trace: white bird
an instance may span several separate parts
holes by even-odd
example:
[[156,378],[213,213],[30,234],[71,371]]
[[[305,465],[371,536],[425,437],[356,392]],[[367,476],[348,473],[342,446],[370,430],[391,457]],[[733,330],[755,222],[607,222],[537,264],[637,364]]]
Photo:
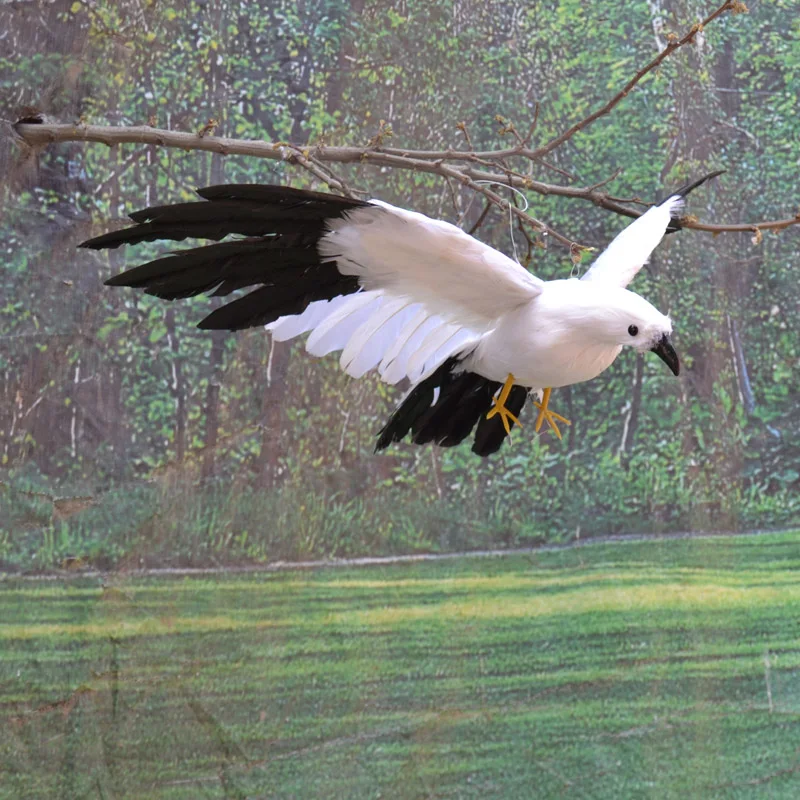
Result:
[[496,451],[509,433],[530,393],[541,393],[535,431],[546,421],[560,439],[558,422],[570,423],[548,408],[551,389],[590,380],[609,367],[625,345],[659,355],[676,376],[680,365],[671,341],[672,322],[645,299],[625,288],[645,263],[666,232],[677,230],[686,195],[718,171],[680,188],[622,230],[581,279],[541,281],[516,262],[449,223],[376,200],[364,201],[277,186],[234,185],[210,187],[197,192],[206,201],[150,208],[130,215],[137,225],[87,241],[81,246],[97,249],[160,239],[247,237],[172,253],[109,279],[108,285],[142,287],[147,293],[171,300],[210,291],[221,296],[251,285],[260,287],[208,315],[198,327],[235,330],[266,324],[276,340],[287,340],[308,332],[307,350],[319,356],[341,349],[341,368],[356,378],[373,369],[390,385],[407,378],[414,386],[379,435],[376,450],[411,434],[414,443],[458,444],[478,425],[473,450],[482,457]]

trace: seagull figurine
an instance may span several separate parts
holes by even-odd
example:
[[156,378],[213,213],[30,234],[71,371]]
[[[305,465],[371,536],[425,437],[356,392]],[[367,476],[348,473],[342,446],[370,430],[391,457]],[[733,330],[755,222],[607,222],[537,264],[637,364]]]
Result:
[[324,193],[270,185],[222,185],[198,190],[203,201],[153,207],[129,215],[136,225],[85,241],[81,247],[100,249],[157,240],[205,239],[218,243],[173,252],[108,279],[107,285],[134,287],[168,301],[209,292],[221,297],[245,288],[258,287],[207,315],[199,328],[236,330],[265,325],[278,342],[308,333],[306,349],[318,357],[341,349],[341,368],[357,378],[374,369],[390,385],[407,379],[413,386],[379,434],[376,451],[410,434],[413,443],[454,446],[468,437],[477,424],[472,451],[483,457],[497,451],[511,431],[529,395],[538,395],[536,432],[545,424],[561,439],[559,425],[570,422],[549,408],[552,389],[590,380],[609,368],[624,347],[656,353],[677,376],[680,362],[671,342],[672,322],[645,299],[626,289],[665,234],[678,230],[687,194],[720,172],[715,172],[682,187],[645,212],[619,234],[580,279],[542,281],[513,260],[451,224],[377,200],[365,201]]

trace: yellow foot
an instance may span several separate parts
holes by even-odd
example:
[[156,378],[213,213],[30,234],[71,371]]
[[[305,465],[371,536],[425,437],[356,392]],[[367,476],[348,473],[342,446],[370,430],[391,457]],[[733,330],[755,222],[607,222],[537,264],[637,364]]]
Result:
[[549,410],[548,406],[551,393],[551,388],[545,388],[543,391],[543,398],[541,403],[534,401],[534,406],[538,408],[539,412],[535,424],[535,432],[539,432],[545,420],[559,440],[563,438],[556,422],[557,421],[569,426],[571,422],[563,416]]
[[521,428],[522,426],[517,417],[506,408],[505,403],[515,382],[513,374],[509,373],[505,383],[498,397],[493,399],[493,406],[489,411],[486,418],[489,419],[500,413],[501,420],[507,434],[511,434],[511,423],[515,424]]

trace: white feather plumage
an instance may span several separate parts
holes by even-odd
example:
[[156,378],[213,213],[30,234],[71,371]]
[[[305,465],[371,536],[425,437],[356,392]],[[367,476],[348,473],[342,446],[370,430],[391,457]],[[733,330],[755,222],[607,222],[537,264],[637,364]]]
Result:
[[[561,339],[551,330],[538,336],[538,344],[529,337],[508,339],[509,320],[519,320],[533,335],[540,321],[552,326],[559,317],[564,295],[555,282],[545,283],[529,273],[520,265],[451,224],[373,200],[368,207],[354,209],[329,223],[329,231],[321,237],[318,247],[321,257],[336,261],[340,273],[357,276],[363,288],[358,293],[310,304],[303,314],[278,319],[269,326],[277,340],[285,340],[310,331],[306,347],[313,356],[341,350],[340,367],[355,378],[375,368],[383,381],[393,385],[406,377],[415,384],[453,354],[473,352],[465,366],[497,381],[510,371],[534,387],[539,368],[526,369],[527,364],[555,363],[548,349]],[[651,209],[622,231],[596,260],[583,279],[601,284],[604,295],[610,293],[624,313],[642,310],[626,296],[616,294],[639,272],[685,200],[678,195]],[[563,377],[568,384],[571,372],[581,376],[606,367],[619,353],[619,344],[609,340],[598,357],[596,343],[583,373],[577,355]],[[652,318],[661,326],[665,318],[652,308]],[[578,297],[569,290],[565,296]]]
[[530,300],[541,292],[543,283],[514,261],[451,224],[373,200],[370,207],[356,209],[330,222],[330,231],[321,238],[318,248],[323,258],[335,259],[340,273],[357,276],[363,288],[380,290],[395,296],[405,296],[426,306],[431,313],[477,330],[489,330],[506,311]]
[[588,281],[599,281],[624,288],[630,283],[647,261],[655,248],[661,240],[672,217],[677,215],[685,203],[685,197],[674,195],[661,204],[653,207],[620,232],[594,262],[582,279]]

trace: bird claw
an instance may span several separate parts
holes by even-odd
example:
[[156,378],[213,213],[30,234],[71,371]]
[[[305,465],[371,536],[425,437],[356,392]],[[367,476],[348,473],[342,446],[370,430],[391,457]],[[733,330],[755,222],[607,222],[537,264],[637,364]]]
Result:
[[497,397],[493,398],[493,407],[487,412],[486,419],[492,419],[495,415],[499,414],[503,425],[507,435],[511,435],[511,423],[515,424],[522,429],[522,425],[516,416],[508,410],[505,404],[513,386],[515,381],[513,374],[509,373],[505,383]]
[[503,405],[500,404],[496,398],[494,401],[494,405],[487,414],[487,419],[490,419],[496,415],[499,414],[506,433],[510,435],[511,431],[511,423],[515,424],[521,428],[523,427],[518,418]]
[[541,430],[543,423],[546,421],[553,432],[560,441],[562,439],[562,435],[556,423],[558,421],[568,426],[572,423],[566,418],[555,412],[550,411],[548,407],[551,389],[547,387],[544,391],[542,402],[534,401],[534,406],[540,410],[536,420],[534,428],[537,433]]

